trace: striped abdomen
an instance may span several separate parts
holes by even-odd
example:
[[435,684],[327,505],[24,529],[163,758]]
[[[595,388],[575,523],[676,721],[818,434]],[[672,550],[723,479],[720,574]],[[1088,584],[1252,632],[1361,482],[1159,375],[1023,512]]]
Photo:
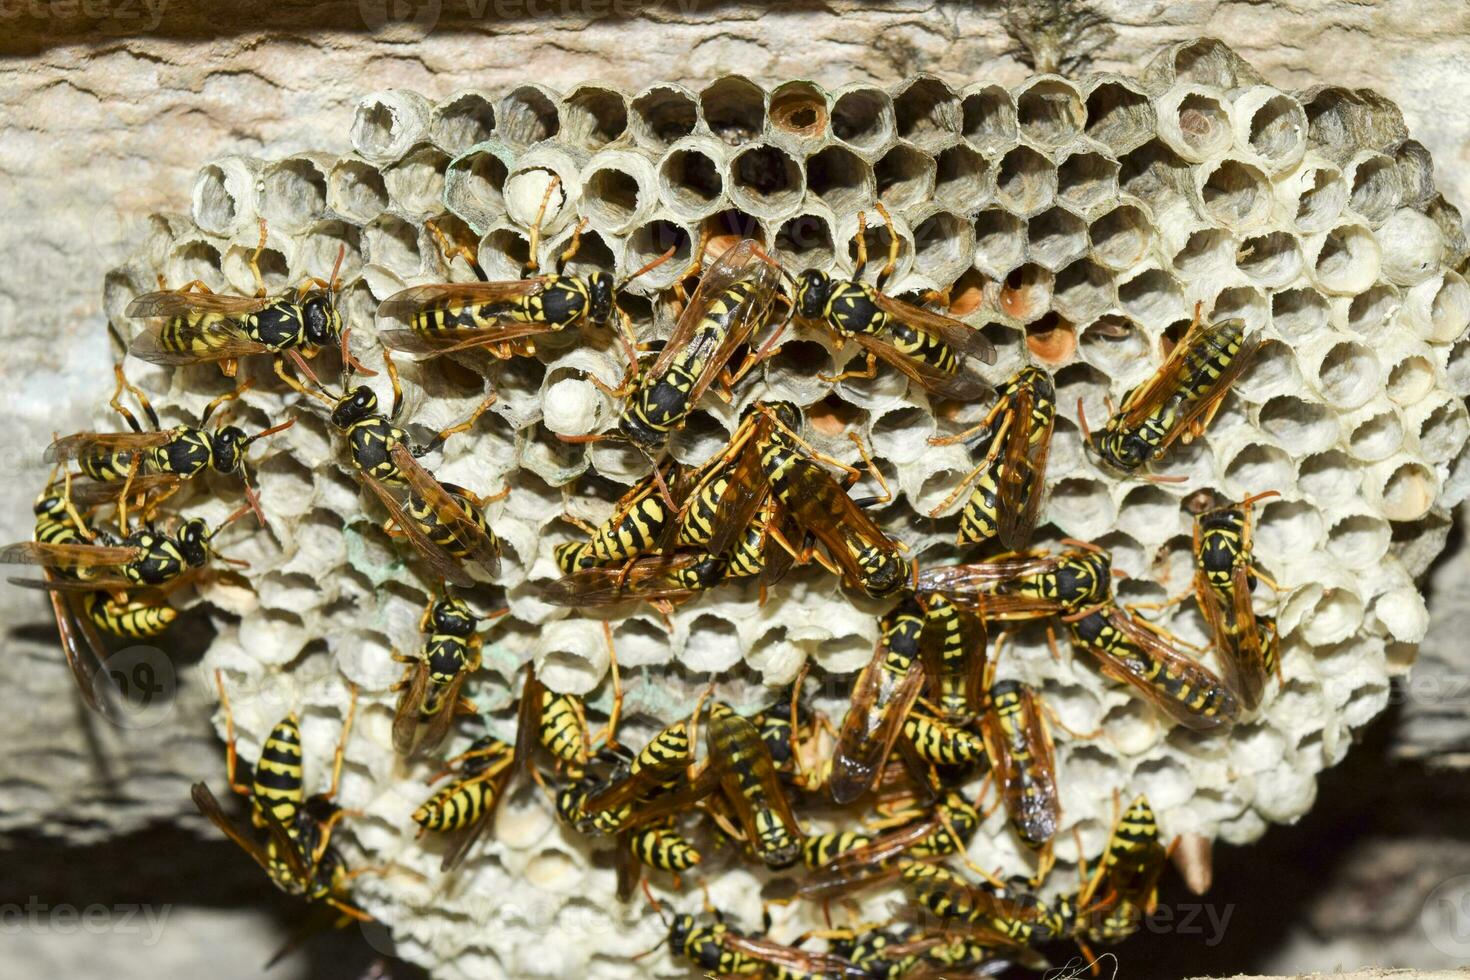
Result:
[[113,635],[126,638],[143,639],[155,637],[163,632],[177,616],[177,610],[166,604],[154,605],[135,600],[119,604],[104,592],[86,593],[83,602],[83,611],[98,628]]
[[631,833],[628,840],[629,851],[642,863],[653,868],[677,873],[687,870],[700,862],[701,856],[697,849],[683,836],[674,829],[673,818],[670,817],[639,828]]
[[251,793],[253,803],[258,807],[270,810],[279,822],[289,830],[295,828],[295,817],[304,799],[301,738],[298,720],[293,712],[281,721],[270,731],[254,769]]
[[477,779],[446,786],[421,804],[413,813],[413,820],[425,830],[432,832],[443,832],[457,830],[481,819],[482,815],[494,807],[499,783],[493,779]]
[[904,720],[903,735],[909,739],[918,755],[925,760],[940,765],[962,765],[974,763],[985,758],[984,740],[967,729],[938,722],[919,715],[911,715]]

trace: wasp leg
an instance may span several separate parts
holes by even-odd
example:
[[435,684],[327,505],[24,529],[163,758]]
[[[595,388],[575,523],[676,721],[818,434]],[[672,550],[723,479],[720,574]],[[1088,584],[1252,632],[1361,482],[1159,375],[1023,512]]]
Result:
[[604,619],[602,626],[609,653],[609,664],[613,693],[613,698],[608,720],[602,732],[590,739],[594,743],[600,739],[605,747],[617,748],[616,732],[621,713],[623,695],[612,630],[610,623]]
[[258,262],[260,256],[264,250],[267,242],[267,222],[262,216],[258,219],[259,229],[259,237],[257,246],[252,254],[248,264],[256,285],[256,297],[265,297],[267,293],[263,277],[260,271]]
[[486,277],[478,262],[477,250],[467,245],[452,242],[435,220],[425,221],[425,226],[435,239],[447,264],[452,262],[456,256],[463,258],[481,281],[485,281]]
[[143,432],[134,414],[121,403],[122,392],[126,390],[135,397],[151,423],[153,430],[157,431],[161,427],[156,413],[143,392],[127,381],[121,363],[115,363],[116,386],[109,404],[126,422],[134,432]]
[[534,276],[539,270],[539,250],[541,234],[541,225],[547,208],[552,195],[560,185],[560,175],[553,175],[546,188],[531,227],[528,240],[528,261],[526,266],[527,278]]
[[232,710],[223,681],[222,671],[216,669],[215,680],[225,721],[227,754],[227,780],[233,792],[247,797],[251,796],[251,786],[238,782],[237,777],[238,758]]
[[887,209],[881,201],[875,201],[875,208],[883,219],[889,236],[888,260],[876,278],[876,285],[878,289],[882,289],[897,266],[900,247],[900,240]]
[[893,495],[883,476],[876,466],[870,454],[864,446],[858,433],[848,432],[848,437],[854,444],[864,464],[865,468],[882,490],[883,496],[872,501],[873,504],[884,504],[892,501]]
[[870,351],[865,353],[863,360],[865,365],[862,370],[851,370],[845,369],[836,375],[818,374],[818,378],[822,381],[835,384],[850,379],[871,380],[877,376],[877,356]]
[[866,234],[867,225],[865,212],[859,211],[857,217],[857,227],[854,238],[854,242],[856,249],[856,259],[852,276],[853,281],[861,281],[868,261]]
[[349,738],[356,710],[358,693],[355,685],[349,685],[349,705],[337,746],[334,754],[331,784],[326,793],[322,795],[324,799],[330,800],[335,798],[339,788],[341,772],[344,762],[345,746]]
[[[207,423],[215,411],[223,404],[237,399],[252,387],[253,383],[247,380],[234,388],[216,397],[207,404],[199,416],[199,423],[201,427]],[[140,392],[137,396],[147,412],[155,421],[155,428],[157,428],[156,416]]]
[[441,448],[448,438],[456,434],[469,430],[476,422],[498,399],[497,393],[492,390],[467,418],[461,422],[438,432],[426,445],[422,447],[423,453],[415,451],[416,456]]

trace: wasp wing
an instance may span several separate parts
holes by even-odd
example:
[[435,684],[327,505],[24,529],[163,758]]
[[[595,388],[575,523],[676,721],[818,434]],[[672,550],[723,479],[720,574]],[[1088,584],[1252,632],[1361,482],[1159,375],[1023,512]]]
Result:
[[468,306],[490,306],[540,293],[549,281],[549,277],[535,277],[526,279],[489,282],[468,282],[427,284],[409,287],[390,295],[378,305],[377,315],[389,318],[408,318],[422,312]]
[[148,449],[166,444],[173,438],[173,433],[166,431],[144,432],[80,432],[56,439],[47,448],[44,454],[44,462],[55,463],[77,459],[94,451],[138,453]]
[[926,676],[922,662],[916,659],[911,663],[900,681],[894,682],[883,664],[889,652],[880,639],[877,651],[854,687],[851,705],[840,730],[832,758],[832,767],[828,782],[830,793],[835,803],[844,804],[855,801],[872,787],[902,730],[904,720],[926,684]]
[[392,523],[401,530],[437,574],[446,581],[462,587],[471,587],[476,584],[474,580],[460,563],[427,536],[406,512],[392,490],[365,472],[359,472],[360,479],[378,498],[388,512]]
[[988,364],[994,364],[997,356],[994,345],[978,330],[954,318],[887,295],[875,290],[872,295],[876,305],[891,317],[896,319],[943,342],[957,353],[974,357]]
[[981,724],[988,756],[1009,815],[1024,840],[1032,846],[1039,846],[1054,837],[1060,817],[1060,806],[1055,774],[1054,747],[1045,726],[1035,692],[1026,687],[1019,692],[1020,704],[1013,723],[1018,728],[1018,737],[1024,744],[1024,757],[1016,753],[1005,726],[993,704],[982,717]]
[[62,569],[75,569],[125,566],[141,556],[142,549],[129,546],[110,546],[86,544],[57,544],[33,541],[14,543],[0,550],[0,564],[20,564],[39,565]]
[[258,311],[278,301],[280,296],[246,297],[229,294],[190,290],[162,290],[143,294],[132,300],[125,312],[129,318],[172,317],[186,316],[191,313],[207,313],[230,317],[239,317]]
[[390,456],[399,472],[408,483],[411,491],[428,505],[470,560],[479,564],[492,576],[499,573],[499,549],[497,544],[471,516],[464,505],[416,460],[407,446],[400,441],[390,449]]
[[[1239,706],[1234,697],[1223,688],[1220,679],[1210,671],[1168,644],[1154,631],[1140,624],[1134,617],[1114,605],[1101,612],[1113,627],[1142,651],[1143,656],[1120,656],[1100,646],[1088,645],[1088,649],[1101,661],[1105,672],[1128,684],[1163,713],[1185,727],[1195,730],[1212,730],[1234,722]],[[1162,685],[1170,685],[1179,693],[1218,690],[1224,695],[1223,709],[1214,715],[1200,714]]]
[[864,333],[854,333],[849,337],[865,350],[900,371],[931,394],[941,398],[967,402],[979,400],[991,387],[982,379],[961,370],[957,373],[948,373],[905,353],[885,337]]
[[412,673],[409,685],[398,701],[392,725],[392,737],[395,751],[405,756],[411,753],[415,744],[421,712],[425,703],[429,682],[429,670],[426,660],[420,659],[411,668]]
[[232,319],[204,319],[194,323],[174,323],[168,344],[164,344],[161,328],[151,328],[138,333],[129,345],[129,354],[150,363],[170,366],[245,357],[255,354],[270,352],[270,348],[251,337],[241,324]]
[[998,535],[1005,548],[1016,550],[1026,547],[1036,526],[1045,494],[1045,474],[1054,423],[1054,412],[1047,412],[1045,422],[1038,427],[1036,417],[1036,395],[1030,386],[1021,385],[1012,396],[1012,417],[1003,448],[1002,465],[999,475],[999,514]]

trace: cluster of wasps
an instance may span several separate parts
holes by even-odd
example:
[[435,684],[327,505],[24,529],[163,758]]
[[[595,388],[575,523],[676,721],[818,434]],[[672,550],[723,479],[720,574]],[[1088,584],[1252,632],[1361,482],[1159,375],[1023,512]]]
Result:
[[[1274,619],[1255,612],[1258,579],[1274,585],[1255,564],[1251,548],[1251,504],[1196,496],[1195,571],[1191,592],[1211,629],[1223,679],[1199,662],[1199,653],[1116,597],[1106,550],[1078,541],[1030,551],[1044,496],[1056,405],[1052,378],[1041,367],[1026,366],[996,389],[976,375],[970,361],[994,361],[994,350],[976,329],[924,305],[884,293],[900,241],[880,204],[889,229],[889,260],[870,285],[862,215],[855,240],[857,265],[850,279],[810,270],[794,276],[750,239],[732,243],[705,265],[711,242],[702,239],[672,301],[682,305],[672,336],[640,348],[618,296],[630,280],[671,257],[674,250],[623,281],[561,271],[576,252],[582,225],[549,275],[532,265],[519,281],[489,282],[472,252],[438,230],[447,255],[463,254],[478,280],[417,286],[388,297],[378,315],[407,325],[379,332],[394,397],[385,415],[368,385],[349,386],[354,373],[372,374],[353,355],[336,305],[341,254],[330,280],[312,280],[282,296],[213,294],[200,282],[135,299],[128,314],[147,321],[129,353],[150,363],[181,366],[218,362],[228,378],[238,360],[264,354],[289,388],[322,405],[347,448],[352,469],[388,514],[385,527],[411,544],[436,586],[420,623],[422,648],[405,657],[392,741],[401,755],[438,752],[457,718],[477,711],[461,691],[481,663],[482,625],[504,611],[478,612],[456,588],[467,589],[498,571],[499,543],[483,512],[489,497],[440,481],[419,460],[465,430],[495,401],[493,391],[460,423],[416,444],[398,419],[403,401],[394,355],[533,355],[536,338],[571,328],[612,327],[629,360],[616,431],[570,438],[630,442],[652,460],[652,472],[617,503],[610,518],[554,552],[563,576],[542,590],[550,602],[587,610],[646,602],[664,611],[724,583],[754,580],[762,594],[798,564],[827,569],[843,587],[896,602],[880,623],[879,647],[850,690],[850,706],[836,725],[807,704],[801,678],[767,710],[746,718],[716,696],[713,683],[690,715],[661,729],[636,752],[617,739],[622,692],[606,620],[614,691],[608,718],[594,734],[581,698],[550,691],[526,668],[513,743],[486,734],[449,760],[436,780],[447,780],[412,813],[423,834],[447,837],[441,866],[448,872],[465,860],[519,773],[543,788],[573,832],[609,840],[617,857],[619,892],[626,901],[649,870],[678,880],[703,862],[702,845],[735,853],[773,870],[792,869],[771,900],[822,904],[896,882],[911,897],[905,915],[777,943],[762,932],[740,932],[711,910],[666,917],[668,945],[699,968],[720,975],[795,977],[989,976],[1011,964],[1035,965],[1057,943],[1115,943],[1153,907],[1167,849],[1143,798],[1121,812],[1099,863],[1074,890],[1048,903],[1036,894],[1051,865],[1061,814],[1052,726],[1060,725],[1034,686],[998,675],[1006,638],[1031,623],[1057,631],[1170,720],[1197,731],[1226,727],[1258,705],[1279,658]],[[59,467],[38,501],[35,541],[10,546],[4,560],[41,565],[67,656],[87,697],[95,700],[103,633],[154,637],[170,624],[167,592],[204,567],[219,529],[252,511],[261,514],[247,478],[246,503],[218,528],[185,520],[175,532],[154,529],[180,483],[208,469],[245,475],[245,448],[291,422],[248,435],[235,426],[203,427],[248,381],[213,400],[196,427],[167,428],[119,366],[113,404],[132,431],[58,438],[48,453]],[[957,544],[976,550],[968,563],[921,566],[868,510],[888,499],[881,474],[851,437],[885,496],[854,497],[862,471],[818,452],[802,435],[805,419],[799,405],[752,401],[725,447],[704,464],[684,467],[666,459],[665,444],[709,391],[730,400],[791,325],[827,331],[862,348],[862,370],[827,379],[898,370],[937,401],[993,402],[975,427],[935,439],[966,443],[975,468],[930,516],[959,507]],[[351,716],[336,751],[329,789],[309,797],[296,715],[277,724],[248,777],[238,759],[223,678],[218,679],[228,729],[228,785],[247,801],[249,821],[235,821],[203,782],[193,787],[197,805],[283,889],[322,908],[328,924],[368,918],[348,892],[355,875],[330,843],[344,810],[334,803]],[[1198,436],[1257,344],[1239,320],[1203,323],[1198,314],[1157,371],[1085,443],[1105,468],[1136,477],[1176,441]],[[1005,881],[965,857],[985,812],[982,794],[993,784],[1012,833],[1036,855],[1032,878]],[[340,354],[342,383],[327,389],[309,363],[324,347]],[[121,403],[131,391],[151,426],[145,427]],[[840,829],[813,833],[802,823],[813,816]],[[541,216],[530,231],[534,264]]]

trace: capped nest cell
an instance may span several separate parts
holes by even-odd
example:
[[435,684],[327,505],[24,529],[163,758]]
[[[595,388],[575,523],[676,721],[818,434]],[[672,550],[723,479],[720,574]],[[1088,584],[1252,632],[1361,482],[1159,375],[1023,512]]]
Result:
[[[673,248],[673,260],[628,284],[621,300],[642,340],[666,334],[671,322],[661,298],[705,229],[728,242],[750,236],[790,268],[850,274],[857,212],[888,206],[901,250],[890,294],[947,291],[955,314],[996,342],[1000,356],[980,374],[997,384],[1028,362],[1053,372],[1058,412],[1038,546],[1080,537],[1111,549],[1126,600],[1163,600],[1190,587],[1188,496],[1209,488],[1232,500],[1274,489],[1256,508],[1256,558],[1280,586],[1281,672],[1257,713],[1223,734],[1176,730],[1066,647],[1053,659],[1042,631],[1020,631],[1008,645],[1002,669],[1027,680],[1081,740],[1057,731],[1062,815],[1049,893],[1076,887],[1074,828],[1090,861],[1112,826],[1112,799],[1146,792],[1165,832],[1245,844],[1312,807],[1317,773],[1343,759],[1355,731],[1386,706],[1391,675],[1407,671],[1428,616],[1416,581],[1444,544],[1450,509],[1469,494],[1466,243],[1457,213],[1434,190],[1428,156],[1385,99],[1335,87],[1281,92],[1217,41],[1171,46],[1139,78],[1038,76],[1014,88],[921,76],[891,89],[792,82],[769,89],[733,76],[697,88],[659,82],[633,93],[589,83],[563,95],[533,83],[499,94],[465,90],[437,102],[400,90],[367,96],[349,124],[354,155],[218,160],[199,171],[189,214],[156,216],[136,256],[106,279],[107,313],[126,332],[128,302],[163,278],[248,294],[259,216],[269,221],[262,269],[272,290],[327,273],[343,248],[341,310],[359,360],[376,365],[377,302],[410,285],[470,277],[462,260],[446,261],[429,221],[477,244],[490,278],[519,278],[534,216],[554,175],[537,258],[549,268],[583,216],[589,221],[567,271],[625,276]],[[297,424],[259,449],[255,472],[269,525],[228,550],[251,564],[243,579],[204,587],[218,633],[204,667],[223,670],[247,760],[287,709],[302,713],[309,782],[324,779],[351,682],[362,692],[340,800],[354,810],[337,835],[351,863],[389,866],[357,881],[357,899],[393,931],[400,954],[442,977],[687,975],[665,951],[632,963],[666,931],[641,899],[617,903],[607,850],[562,826],[535,787],[520,786],[462,869],[441,877],[439,845],[415,838],[411,815],[438,763],[395,756],[389,732],[401,668],[390,654],[419,648],[418,617],[432,589],[409,554],[381,531],[382,511],[357,485],[323,412],[257,367],[242,415],[261,426],[295,415]],[[557,440],[612,427],[619,406],[588,379],[616,384],[624,368],[614,334],[595,328],[545,338],[532,358],[401,360],[410,424],[422,436],[467,415],[490,386],[500,397],[476,426],[429,459],[436,475],[484,494],[510,490],[487,513],[504,546],[499,584],[471,592],[483,609],[505,604],[510,614],[485,627],[485,668],[466,686],[489,731],[511,737],[519,667],[533,661],[544,684],[609,707],[608,652],[601,619],[543,603],[538,588],[558,576],[552,548],[581,538],[564,513],[596,523],[651,466],[625,445]],[[884,604],[847,594],[819,568],[797,568],[763,607],[752,588],[724,586],[676,608],[667,626],[648,608],[615,608],[610,624],[625,691],[625,745],[688,713],[707,683],[739,711],[763,707],[807,665],[817,707],[839,720],[852,674],[870,658]],[[955,559],[955,517],[923,518],[973,465],[962,445],[929,450],[923,439],[981,411],[970,405],[938,429],[930,401],[896,372],[825,382],[856,355],[824,334],[799,331],[729,406],[709,396],[669,448],[675,460],[696,464],[722,447],[750,400],[790,398],[808,411],[807,437],[822,451],[856,462],[848,430],[870,446],[896,497],[873,513],[927,565]],[[1207,320],[1240,316],[1263,343],[1202,439],[1172,448],[1155,470],[1175,483],[1119,478],[1083,449],[1079,404],[1095,427],[1160,361],[1199,303]],[[161,403],[192,412],[222,389],[213,367],[168,371],[129,360],[129,375]],[[761,871],[716,857],[700,870],[714,904],[748,928],[759,922]],[[1004,811],[991,814],[969,847],[976,864],[1029,875],[1031,857],[1006,829]],[[780,936],[819,924],[808,904],[771,907]],[[1159,614],[1178,635],[1203,642],[1202,622],[1187,602]],[[676,908],[698,911],[698,889],[675,898],[665,876],[654,883]],[[863,899],[867,919],[885,919],[882,890]],[[870,252],[883,253],[888,232],[870,219]],[[448,748],[457,753],[479,729],[464,722]],[[195,495],[183,511],[221,506]]]

